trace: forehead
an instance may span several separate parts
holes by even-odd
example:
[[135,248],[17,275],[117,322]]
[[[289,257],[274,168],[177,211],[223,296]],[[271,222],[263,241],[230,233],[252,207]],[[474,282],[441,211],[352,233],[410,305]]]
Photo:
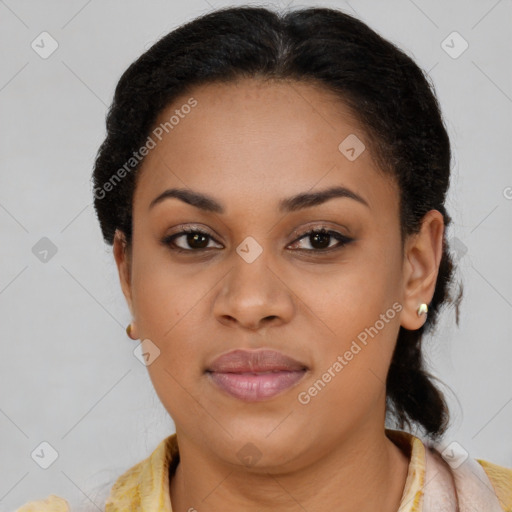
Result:
[[366,199],[373,208],[393,208],[395,185],[378,171],[366,143],[367,137],[363,129],[347,107],[330,91],[311,83],[244,79],[236,82],[207,84],[194,88],[189,95],[182,95],[160,113],[150,135],[155,143],[142,164],[135,194],[135,208],[147,210],[154,197],[169,188],[189,188],[215,197],[226,206],[226,215],[242,206],[246,208],[277,207],[282,198],[308,191],[319,190],[338,185],[349,188]]

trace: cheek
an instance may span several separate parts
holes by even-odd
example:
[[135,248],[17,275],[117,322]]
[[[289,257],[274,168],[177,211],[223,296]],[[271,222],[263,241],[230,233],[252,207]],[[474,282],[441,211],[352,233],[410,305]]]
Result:
[[[148,339],[156,346],[158,355],[146,366],[156,392],[162,402],[169,412],[190,411],[190,395],[186,392],[193,390],[193,382],[198,376],[201,351],[197,344],[204,343],[204,307],[200,302],[207,299],[207,290],[201,280],[178,271],[176,265],[171,265],[163,252],[153,247],[152,251],[142,249],[135,255],[132,271],[132,284],[135,319],[140,340]],[[152,242],[146,241],[148,245]]]
[[357,257],[346,261],[343,265],[328,274],[316,275],[312,278],[302,277],[298,280],[294,290],[304,303],[304,313],[310,317],[310,322],[318,324],[319,340],[324,339],[328,346],[336,345],[339,350],[343,349],[344,343],[350,345],[350,340],[355,339],[368,328],[374,325],[379,319],[392,305],[398,296],[397,275],[390,267],[389,255],[385,258],[378,258],[368,249],[365,253],[358,251]]
[[190,417],[199,417],[201,410],[195,410],[196,401],[191,398],[195,395],[200,366],[199,362],[201,351],[196,344],[192,344],[189,340],[201,340],[201,335],[196,330],[200,322],[194,315],[194,310],[188,312],[183,305],[183,296],[172,297],[170,293],[163,293],[157,288],[158,292],[150,294],[149,300],[141,300],[140,309],[140,331],[143,336],[150,339],[156,346],[159,352],[157,357],[146,367],[156,393],[163,405],[175,421],[182,423]]
[[399,330],[399,312],[402,306],[393,297],[399,297],[397,284],[398,278],[396,271],[392,269],[392,254],[382,258],[376,248],[359,253],[357,260],[351,261],[347,266],[326,278],[316,279],[314,285],[304,286],[309,289],[306,311],[318,328],[316,367],[308,385],[300,388],[305,393],[303,402],[307,402],[314,416],[329,416],[343,422],[343,417],[349,410],[355,415],[362,414],[376,404],[385,390],[386,377]]
[[173,327],[179,320],[189,298],[190,288],[182,284],[183,279],[176,271],[176,267],[171,265],[165,249],[161,247],[147,235],[140,234],[140,243],[134,247],[132,275],[132,289],[134,308],[140,335],[154,340],[165,340],[172,332]]
[[156,391],[162,401],[172,395],[172,390],[183,379],[179,374],[181,368],[185,366],[190,355],[184,349],[187,345],[177,343],[182,322],[185,301],[184,288],[178,285],[175,278],[167,271],[165,266],[155,264],[149,265],[139,258],[133,268],[132,278],[133,296],[135,319],[140,340],[150,344],[151,349],[158,355],[146,366]]

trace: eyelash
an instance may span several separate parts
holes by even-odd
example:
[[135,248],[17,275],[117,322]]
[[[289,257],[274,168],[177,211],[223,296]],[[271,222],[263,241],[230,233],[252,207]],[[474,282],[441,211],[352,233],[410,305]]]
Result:
[[[295,250],[312,253],[326,254],[341,249],[354,240],[335,231],[329,230],[326,227],[322,226],[305,232],[292,242],[292,245],[309,236],[316,234],[320,234],[329,235],[337,240],[338,244],[337,246],[324,249],[295,249]],[[181,231],[163,238],[162,243],[167,246],[173,251],[179,253],[196,253],[208,250],[208,248],[196,249],[184,249],[176,246],[174,242],[175,239],[188,234],[200,234],[216,242],[214,238],[207,232],[197,228],[191,228],[183,227]]]

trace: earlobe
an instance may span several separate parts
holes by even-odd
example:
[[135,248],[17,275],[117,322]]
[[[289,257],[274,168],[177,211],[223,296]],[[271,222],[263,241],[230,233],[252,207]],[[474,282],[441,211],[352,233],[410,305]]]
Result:
[[444,230],[444,220],[442,214],[436,210],[431,210],[424,216],[420,232],[410,237],[406,243],[404,258],[404,289],[403,293],[404,299],[403,308],[401,314],[401,325],[407,330],[417,330],[424,324],[430,303],[434,294],[442,253]]

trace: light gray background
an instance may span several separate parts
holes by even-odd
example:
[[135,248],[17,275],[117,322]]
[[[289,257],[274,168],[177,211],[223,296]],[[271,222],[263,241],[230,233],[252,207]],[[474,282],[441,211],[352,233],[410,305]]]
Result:
[[[146,369],[132,353],[138,342],[128,340],[124,330],[131,318],[120,288],[112,251],[104,245],[93,209],[90,178],[94,156],[104,136],[105,113],[120,75],[151,43],[182,23],[214,8],[236,3],[208,0],[164,2],[76,0],[67,2],[0,0],[0,121],[2,126],[0,208],[1,237],[0,301],[2,352],[0,363],[0,511],[12,510],[29,500],[41,499],[52,493],[65,497],[77,511],[81,505],[100,509],[113,481],[124,471],[150,454],[160,440],[174,431],[174,425],[156,396]],[[453,144],[453,175],[448,207],[454,221],[448,237],[458,239],[459,278],[466,284],[459,330],[454,326],[454,311],[446,311],[435,336],[426,344],[434,372],[453,391],[448,394],[454,423],[444,440],[458,442],[474,457],[512,467],[511,315],[512,311],[512,200],[511,145],[512,126],[511,41],[512,1],[440,1],[414,0],[293,2],[294,7],[317,5],[337,7],[358,17],[409,53],[432,76]],[[45,440],[58,451],[58,459],[45,471],[35,463],[30,454]],[[42,31],[48,31],[60,46],[48,59],[42,59],[30,46]],[[455,60],[446,53],[440,43],[455,30],[469,43],[469,48]],[[31,250],[45,236],[57,247],[57,253],[44,264]],[[286,1],[266,4],[285,8]]]

